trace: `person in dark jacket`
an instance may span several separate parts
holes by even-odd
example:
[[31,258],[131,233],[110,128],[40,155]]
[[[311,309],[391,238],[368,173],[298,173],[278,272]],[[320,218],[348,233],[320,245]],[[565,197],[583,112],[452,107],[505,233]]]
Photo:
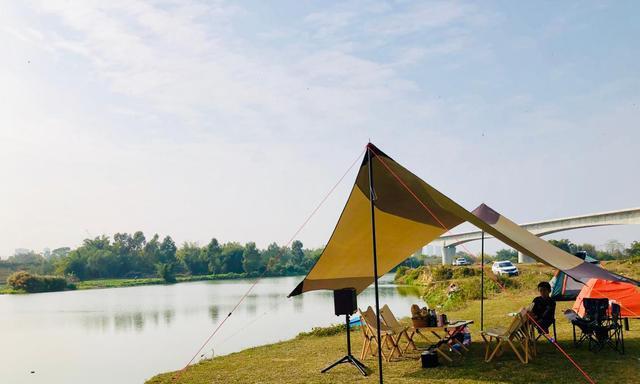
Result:
[[549,327],[553,322],[555,318],[555,310],[556,302],[550,297],[551,289],[551,285],[545,281],[539,283],[537,287],[540,295],[533,300],[533,304],[532,313],[535,320],[540,327],[542,327],[546,334],[548,333]]

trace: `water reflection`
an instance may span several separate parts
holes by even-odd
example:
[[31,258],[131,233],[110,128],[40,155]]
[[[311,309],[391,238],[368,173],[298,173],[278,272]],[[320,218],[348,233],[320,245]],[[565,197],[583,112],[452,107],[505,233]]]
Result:
[[304,309],[304,301],[301,296],[295,296],[292,301],[294,310],[297,312],[302,312]]
[[257,296],[254,294],[247,296],[244,303],[244,308],[247,314],[252,315],[256,314],[257,308]]
[[422,297],[423,293],[424,290],[418,287],[414,286],[397,286],[396,288],[397,292],[400,296],[407,297]]
[[213,323],[216,323],[219,317],[219,310],[218,306],[214,305],[210,305],[212,306],[209,306],[209,316]]
[[[133,330],[137,332],[143,331],[148,322],[156,326],[160,325],[169,326],[175,317],[175,310],[169,309],[161,311],[156,310],[152,311],[118,312],[110,314],[99,314],[89,313],[79,317],[79,321],[83,328],[90,331],[96,331],[102,333],[106,333],[113,327],[114,330],[120,332]],[[160,320],[162,317],[162,324]]]

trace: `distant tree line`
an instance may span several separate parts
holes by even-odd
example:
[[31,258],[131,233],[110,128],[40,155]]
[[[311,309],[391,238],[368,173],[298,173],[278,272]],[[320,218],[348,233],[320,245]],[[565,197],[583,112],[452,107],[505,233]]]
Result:
[[51,251],[49,257],[32,252],[13,256],[4,261],[0,261],[0,267],[23,270],[42,275],[57,275],[71,277],[81,280],[107,278],[133,278],[155,276],[163,277],[168,282],[175,281],[175,274],[194,275],[238,275],[255,276],[263,274],[270,276],[296,275],[307,273],[321,254],[322,249],[305,249],[301,241],[293,241],[289,247],[284,247],[272,242],[266,249],[259,249],[254,242],[243,244],[232,242],[221,244],[214,237],[208,244],[201,246],[193,242],[185,242],[179,248],[169,235],[161,239],[157,234],[148,239],[140,230],[132,234],[126,233],[116,233],[112,239],[106,235],[85,239],[77,249],[61,248]]
[[[640,241],[633,241],[629,247],[625,249],[624,244],[616,240],[608,240],[601,249],[597,249],[595,245],[588,243],[578,244],[574,243],[567,239],[549,240],[549,243],[569,253],[574,254],[580,251],[586,252],[589,257],[600,260],[617,260],[632,259],[640,261]],[[501,261],[508,260],[514,262],[518,261],[518,252],[513,249],[500,249],[493,255],[489,255],[485,254],[485,261]],[[476,258],[464,252],[457,252],[456,256],[461,257],[467,257],[471,259]]]
[[[175,281],[175,275],[227,275],[231,277],[267,275],[272,276],[298,275],[307,273],[321,254],[322,249],[305,249],[300,241],[296,240],[287,248],[272,242],[266,249],[259,249],[254,242],[243,244],[235,242],[220,243],[214,238],[204,246],[191,242],[185,242],[179,248],[169,235],[161,239],[157,234],[148,240],[142,231],[132,233],[116,233],[112,239],[105,235],[86,239],[75,250],[67,247],[54,249],[44,255],[33,252],[21,253],[0,261],[0,281],[6,280],[11,273],[22,270],[41,276],[57,275],[79,280],[109,278],[136,278],[158,276],[169,282]],[[616,240],[609,240],[601,250],[590,244],[576,244],[567,239],[548,241],[552,244],[570,253],[585,251],[591,257],[601,260],[631,259],[640,262],[640,241],[634,241],[628,249]],[[517,251],[510,249],[501,249],[494,255],[485,255],[485,261],[507,260],[517,261]],[[427,263],[430,258],[423,255],[409,257],[400,265],[414,268]],[[464,252],[458,252],[456,256],[476,259]]]

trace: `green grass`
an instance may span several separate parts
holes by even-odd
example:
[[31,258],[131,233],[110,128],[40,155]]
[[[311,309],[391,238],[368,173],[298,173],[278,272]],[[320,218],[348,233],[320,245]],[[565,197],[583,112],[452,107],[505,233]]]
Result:
[[13,289],[7,285],[3,284],[0,284],[0,294],[18,294],[25,293],[25,292]]
[[129,287],[133,286],[150,285],[162,284],[165,282],[159,278],[140,278],[138,279],[102,279],[88,280],[77,282],[76,285],[77,289],[82,290],[89,289],[110,288]]
[[[345,330],[334,327],[325,334],[318,331],[283,342],[254,348],[204,361],[190,367],[174,382],[175,372],[161,374],[149,380],[146,384],[263,383],[331,383],[376,382],[377,372],[377,360],[369,355],[363,362],[372,370],[369,378],[360,377],[354,367],[343,365],[335,368],[328,373],[320,374],[319,370],[345,353]],[[539,341],[539,355],[527,365],[522,365],[512,352],[507,351],[493,363],[483,362],[484,349],[479,334],[479,301],[472,301],[466,308],[448,312],[450,319],[471,319],[476,322],[472,327],[473,342],[469,354],[452,364],[444,364],[434,369],[421,369],[417,354],[388,363],[383,363],[385,378],[387,383],[524,383],[587,383],[577,369],[548,342]],[[558,320],[558,338],[561,345],[597,383],[635,383],[640,367],[640,322],[632,320],[630,332],[625,333],[626,355],[621,355],[606,349],[596,354],[583,348],[572,347],[571,325],[560,316]],[[485,327],[496,325],[505,325],[511,320],[506,314],[528,304],[535,292],[518,290],[506,293],[485,301]],[[362,345],[362,334],[358,331],[353,334],[353,348],[358,356]],[[558,304],[558,314],[563,309],[571,306],[571,302]]]

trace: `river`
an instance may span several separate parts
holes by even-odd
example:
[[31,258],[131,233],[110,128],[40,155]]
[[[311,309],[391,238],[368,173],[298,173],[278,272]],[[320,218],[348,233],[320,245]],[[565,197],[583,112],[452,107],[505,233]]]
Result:
[[[29,383],[66,384],[82,383],[111,384],[141,383],[158,373],[182,368],[252,284],[252,280],[223,280],[163,285],[19,295],[0,295],[0,383],[15,384]],[[325,326],[345,321],[333,314],[332,292],[317,291],[292,298],[285,297],[303,277],[263,278],[203,351],[205,357],[223,355],[251,347],[289,339],[316,326]],[[391,274],[380,278],[381,305],[388,304],[400,317],[408,316],[410,304],[420,301],[415,289],[393,286]],[[357,297],[361,308],[374,304],[373,289],[369,288]]]

